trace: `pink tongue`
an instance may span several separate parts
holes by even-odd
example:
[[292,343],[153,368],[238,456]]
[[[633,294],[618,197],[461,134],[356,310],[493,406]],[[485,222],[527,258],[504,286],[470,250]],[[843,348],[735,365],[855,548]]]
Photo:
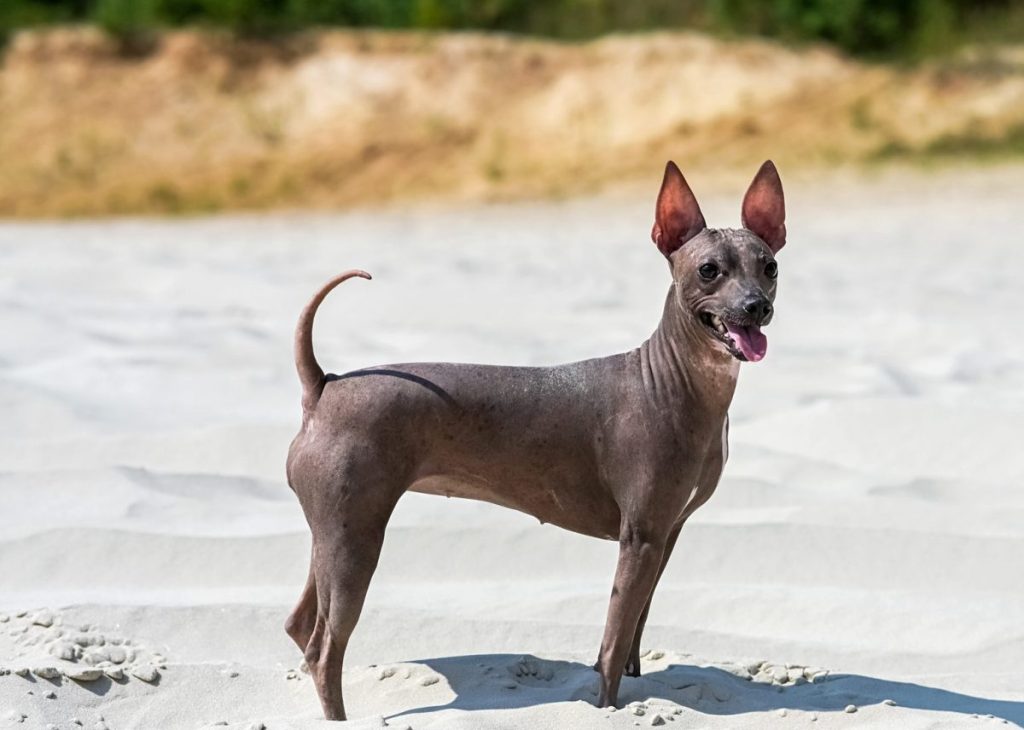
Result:
[[757,362],[764,358],[767,348],[767,339],[757,326],[738,326],[726,324],[728,333],[734,344],[750,362]]

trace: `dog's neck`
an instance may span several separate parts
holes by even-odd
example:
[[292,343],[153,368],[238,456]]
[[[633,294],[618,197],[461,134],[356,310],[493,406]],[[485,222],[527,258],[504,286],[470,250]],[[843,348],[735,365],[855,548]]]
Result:
[[645,386],[660,404],[671,407],[680,404],[706,409],[724,417],[734,394],[740,362],[713,342],[696,317],[685,311],[679,303],[674,285],[667,296],[661,320],[656,330],[640,349],[645,371]]

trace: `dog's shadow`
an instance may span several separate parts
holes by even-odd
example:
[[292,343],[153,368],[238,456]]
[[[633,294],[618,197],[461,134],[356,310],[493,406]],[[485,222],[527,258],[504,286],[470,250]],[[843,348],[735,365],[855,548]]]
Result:
[[[704,714],[725,715],[763,711],[791,710],[824,713],[842,713],[848,705],[864,707],[889,701],[899,707],[971,715],[989,715],[1024,725],[1024,702],[990,699],[917,684],[852,674],[831,675],[819,682],[782,687],[747,680],[720,668],[673,663],[637,678],[624,677],[619,694],[620,706],[635,701],[667,701]],[[456,697],[446,704],[413,708],[391,715],[396,718],[449,709],[467,710],[514,709],[550,703],[582,700],[591,704],[596,701],[598,676],[591,667],[578,662],[546,660],[531,656],[501,654],[436,658],[418,661],[446,679]]]

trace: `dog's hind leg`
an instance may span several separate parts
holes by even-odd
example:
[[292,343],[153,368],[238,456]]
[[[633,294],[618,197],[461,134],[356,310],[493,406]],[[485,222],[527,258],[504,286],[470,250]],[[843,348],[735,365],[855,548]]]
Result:
[[341,683],[344,656],[349,640],[358,620],[370,582],[378,561],[384,535],[385,521],[375,525],[354,519],[335,526],[330,535],[315,537],[314,557],[317,610],[313,631],[305,651],[305,657],[318,692],[325,717],[329,720],[346,720]]
[[[315,509],[308,512],[313,535],[312,568],[316,610],[312,633],[305,648],[305,658],[316,687],[326,720],[342,720],[346,719],[341,682],[345,651],[362,609],[369,584],[378,562],[388,520],[402,492],[400,481],[381,476],[372,469],[349,463],[335,472],[342,481],[323,489]],[[377,461],[373,454],[367,461]]]
[[316,586],[312,556],[311,554],[308,578],[298,602],[286,621],[284,630],[303,652],[308,645],[314,629],[317,613],[317,601]]

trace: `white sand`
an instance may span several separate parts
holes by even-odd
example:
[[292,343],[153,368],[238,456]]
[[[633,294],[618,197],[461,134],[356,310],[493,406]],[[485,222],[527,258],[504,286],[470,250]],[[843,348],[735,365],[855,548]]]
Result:
[[[625,680],[617,713],[591,706],[597,678],[590,668],[601,634],[617,546],[571,534],[487,505],[408,495],[393,518],[380,566],[350,650],[344,685],[353,727],[473,728],[710,727],[977,727],[1024,722],[1024,350],[1020,324],[1024,271],[1023,169],[989,172],[789,185],[791,243],[781,256],[781,293],[766,362],[744,368],[732,415],[732,457],[718,492],[687,526],[658,593],[646,635],[645,678]],[[316,333],[320,361],[334,371],[384,362],[437,359],[540,364],[607,354],[637,345],[654,329],[668,283],[666,268],[647,236],[652,200],[631,195],[565,203],[401,212],[0,226],[0,602],[0,668],[80,672],[90,661],[158,671],[156,681],[123,680],[0,675],[0,727],[120,728],[319,727],[315,691],[281,625],[306,576],[308,537],[298,505],[283,481],[283,458],[299,416],[289,341],[298,309],[321,280],[344,268],[363,266],[376,280],[349,282],[323,306]],[[735,226],[740,192],[702,201],[710,222]],[[829,671],[815,682],[784,687],[744,678],[766,660],[760,679],[802,677],[807,666]]]

